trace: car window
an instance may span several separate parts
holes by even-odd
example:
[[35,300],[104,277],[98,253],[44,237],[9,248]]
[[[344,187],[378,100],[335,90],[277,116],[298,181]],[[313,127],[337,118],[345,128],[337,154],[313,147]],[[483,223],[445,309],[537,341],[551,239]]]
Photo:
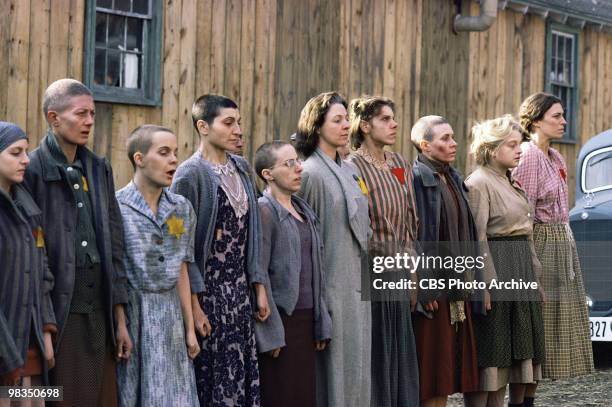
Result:
[[606,189],[612,189],[612,147],[607,147],[590,153],[586,158],[583,165],[582,184],[582,188],[585,193],[600,191]]

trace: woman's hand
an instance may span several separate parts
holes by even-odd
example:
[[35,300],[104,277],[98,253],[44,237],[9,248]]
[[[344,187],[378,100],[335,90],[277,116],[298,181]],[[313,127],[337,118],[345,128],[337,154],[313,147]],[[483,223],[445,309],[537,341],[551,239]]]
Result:
[[543,288],[539,283],[538,285],[538,290],[540,297],[542,303],[545,303],[547,299],[546,296],[545,292]]
[[185,342],[186,341],[187,350],[189,358],[193,360],[200,352],[200,347],[196,336],[195,331],[191,330],[192,331],[186,332]]
[[281,348],[277,348],[268,352],[268,355],[272,357],[273,358],[278,358],[279,354],[280,354]]
[[315,341],[315,347],[316,351],[322,351],[326,348],[327,344],[327,341],[325,340],[321,340],[323,341]]
[[206,315],[203,311],[196,299],[196,300],[192,302],[193,317],[195,329],[200,336],[204,338],[209,336],[212,332],[212,327]]
[[257,312],[255,316],[258,321],[262,322],[266,321],[269,316],[270,316],[271,312],[268,301],[267,293],[263,284],[255,284],[255,288],[257,300]]
[[54,351],[52,341],[52,336],[51,332],[43,332],[44,348],[44,356],[47,363],[48,369],[53,369],[55,365]]
[[435,300],[433,300],[433,301],[425,303],[425,310],[430,312],[434,312],[438,310],[439,306],[438,307],[438,302]]
[[117,353],[117,361],[129,359],[132,349],[133,345],[126,326],[124,322],[117,325],[116,333]]
[[133,346],[127,327],[127,320],[124,307],[121,303],[114,306],[114,314],[116,322],[116,327],[115,331],[117,348],[116,359],[118,361],[123,360],[127,360],[130,356]]

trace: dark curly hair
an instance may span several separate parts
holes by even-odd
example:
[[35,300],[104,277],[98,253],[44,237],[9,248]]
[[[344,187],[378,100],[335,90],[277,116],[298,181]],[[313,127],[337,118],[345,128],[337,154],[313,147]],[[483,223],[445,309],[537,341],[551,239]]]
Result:
[[547,111],[555,104],[562,104],[562,101],[557,97],[551,94],[540,92],[528,96],[522,103],[519,109],[519,118],[521,126],[530,133],[533,133],[533,123],[542,119]]
[[371,96],[364,95],[359,98],[353,99],[350,104],[349,110],[351,126],[349,132],[352,146],[356,149],[359,148],[365,139],[365,136],[362,131],[360,125],[361,121],[369,122],[371,120],[380,113],[383,106],[389,106],[395,114],[395,103],[390,99],[385,97]]
[[347,108],[347,102],[338,92],[324,92],[310,99],[302,109],[298,123],[298,128],[296,134],[295,149],[307,159],[315,151],[319,144],[319,129],[323,126],[326,115],[333,104],[340,104]]

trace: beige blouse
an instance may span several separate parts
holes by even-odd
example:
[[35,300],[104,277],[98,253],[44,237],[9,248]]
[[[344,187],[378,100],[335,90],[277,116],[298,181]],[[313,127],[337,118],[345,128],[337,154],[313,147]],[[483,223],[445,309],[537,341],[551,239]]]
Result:
[[[486,242],[488,238],[511,236],[527,236],[531,242],[531,248],[534,271],[539,280],[541,272],[541,265],[536,255],[532,239],[533,229],[533,209],[528,200],[526,195],[517,182],[511,179],[510,173],[504,174],[489,166],[480,166],[464,181],[469,190],[468,194],[470,206],[474,216],[477,228],[479,241],[483,242],[483,250],[488,254],[488,246]],[[497,276],[491,256],[487,254],[485,262],[485,278],[487,283]]]

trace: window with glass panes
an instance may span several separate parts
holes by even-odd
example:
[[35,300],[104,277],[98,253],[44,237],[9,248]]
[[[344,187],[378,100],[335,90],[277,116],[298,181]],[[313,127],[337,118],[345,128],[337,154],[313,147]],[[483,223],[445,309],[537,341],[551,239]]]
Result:
[[86,59],[86,82],[93,89],[95,100],[123,103],[146,104],[155,104],[159,103],[160,74],[159,63],[161,34],[160,27],[160,0],[90,0],[88,10],[88,45]]
[[546,90],[559,98],[562,102],[565,112],[565,117],[568,122],[566,133],[564,136],[564,141],[572,141],[576,140],[575,132],[577,116],[576,108],[577,94],[577,72],[578,51],[577,47],[578,43],[577,33],[573,30],[568,28],[551,25],[549,29],[547,41],[546,86]]

